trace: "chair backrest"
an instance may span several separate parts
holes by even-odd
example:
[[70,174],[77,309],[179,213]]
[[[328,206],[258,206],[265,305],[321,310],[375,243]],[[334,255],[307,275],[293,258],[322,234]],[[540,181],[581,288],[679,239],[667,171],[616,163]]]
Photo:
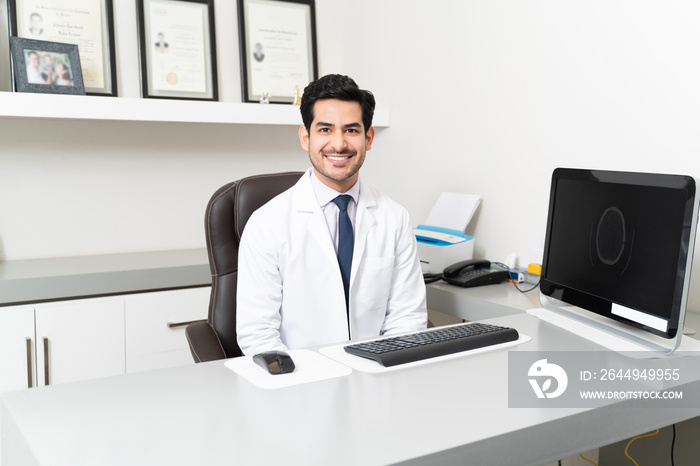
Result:
[[250,176],[224,185],[213,194],[207,206],[205,216],[205,225],[206,241],[212,278],[212,288],[209,307],[208,322],[214,329],[228,358],[242,355],[236,336],[236,298],[238,267],[238,253],[241,236],[246,223],[253,212],[277,195],[293,186],[302,176],[303,172],[287,172],[283,173]]

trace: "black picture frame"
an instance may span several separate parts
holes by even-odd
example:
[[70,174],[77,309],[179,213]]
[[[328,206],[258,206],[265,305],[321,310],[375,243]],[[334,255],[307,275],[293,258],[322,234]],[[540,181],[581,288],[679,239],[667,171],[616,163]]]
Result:
[[259,102],[264,99],[270,103],[283,103],[294,104],[298,103],[298,97],[308,83],[317,79],[318,71],[315,8],[315,0],[238,0],[239,41],[240,49],[242,95],[242,102]]
[[10,44],[13,84],[13,91],[18,92],[85,95],[78,45],[35,40],[15,37],[10,37]]
[[[219,101],[218,88],[214,0],[137,0],[137,15],[141,80],[141,93],[144,98]],[[151,11],[158,13],[152,17]]]
[[[113,8],[112,0],[93,0],[93,4],[86,7],[84,2],[77,3],[73,0],[7,0],[10,35],[21,38],[51,42],[74,44],[84,48],[81,53],[81,67],[83,71],[83,80],[87,95],[118,97]],[[42,19],[41,25],[37,28],[33,19],[37,16]]]

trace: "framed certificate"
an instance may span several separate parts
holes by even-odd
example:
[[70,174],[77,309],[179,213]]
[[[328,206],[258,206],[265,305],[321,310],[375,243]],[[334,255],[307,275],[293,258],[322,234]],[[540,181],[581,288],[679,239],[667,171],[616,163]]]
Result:
[[16,92],[47,93],[62,94],[85,95],[79,54],[77,45],[43,41],[14,37],[10,37],[10,44],[13,72],[13,87]]
[[143,98],[185,99],[218,101],[216,54],[214,14],[214,0],[137,0],[138,8],[138,22],[141,70],[141,85]]
[[117,96],[117,81],[116,77],[114,27],[112,7],[112,0],[8,0],[8,4],[11,36],[60,43],[73,44],[78,46],[85,90],[90,95]]
[[315,25],[315,0],[239,0],[238,5],[242,83],[242,101],[247,102],[258,102],[265,93],[271,103],[293,103],[295,99],[295,88],[300,93],[308,83],[317,78],[316,30]]

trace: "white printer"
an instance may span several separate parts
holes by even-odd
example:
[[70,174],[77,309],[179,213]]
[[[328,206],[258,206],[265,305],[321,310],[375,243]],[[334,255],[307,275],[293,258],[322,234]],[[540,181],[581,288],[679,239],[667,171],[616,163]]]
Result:
[[461,261],[473,258],[474,242],[474,238],[458,231],[439,227],[433,227],[426,225],[420,225],[413,230],[416,237],[418,254],[420,260],[421,268],[423,273],[441,273],[448,266]]
[[425,224],[419,225],[413,229],[417,242],[417,248],[423,274],[433,274],[442,273],[445,268],[455,263],[473,258],[474,245],[475,239],[463,233],[467,226],[480,202],[480,195],[475,195],[443,192],[431,210]]

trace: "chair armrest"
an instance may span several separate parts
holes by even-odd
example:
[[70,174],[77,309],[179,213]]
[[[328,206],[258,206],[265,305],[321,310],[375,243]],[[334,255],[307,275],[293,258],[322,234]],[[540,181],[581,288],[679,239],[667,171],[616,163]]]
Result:
[[207,322],[197,322],[187,326],[185,332],[193,358],[196,363],[224,359],[226,359],[226,355],[219,339],[213,327]]

